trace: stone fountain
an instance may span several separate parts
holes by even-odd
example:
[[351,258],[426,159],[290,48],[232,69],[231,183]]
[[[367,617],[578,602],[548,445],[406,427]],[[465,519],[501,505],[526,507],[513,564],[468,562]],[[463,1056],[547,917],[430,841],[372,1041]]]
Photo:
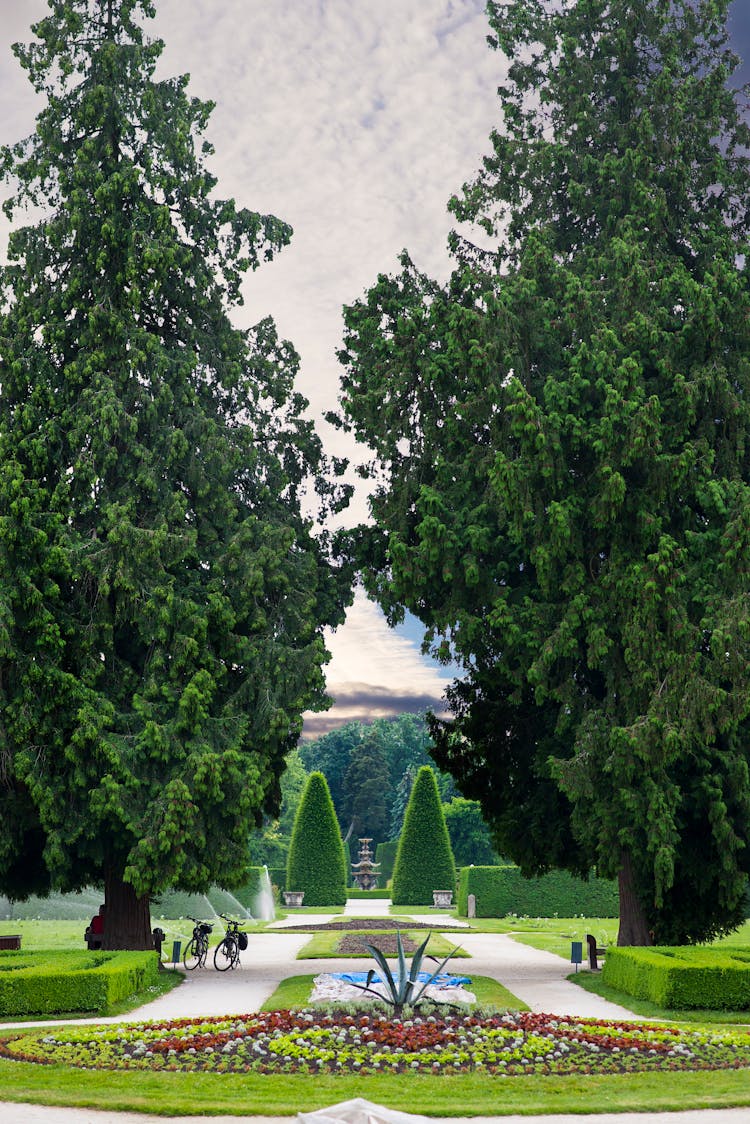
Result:
[[380,864],[374,862],[371,848],[372,838],[362,838],[358,840],[360,845],[358,862],[352,864],[352,873],[353,879],[358,888],[364,890],[376,889],[378,885],[379,869]]

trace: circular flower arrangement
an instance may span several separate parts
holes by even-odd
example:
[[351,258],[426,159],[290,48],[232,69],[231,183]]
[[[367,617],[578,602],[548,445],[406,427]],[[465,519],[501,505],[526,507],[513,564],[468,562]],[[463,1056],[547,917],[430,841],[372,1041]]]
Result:
[[18,1060],[95,1068],[230,1072],[375,1073],[450,1073],[481,1072],[495,1075],[613,1073],[750,1067],[750,1034],[743,1032],[688,1031],[664,1025],[611,1022],[528,1013],[398,1018],[376,1015],[300,1010],[217,1018],[100,1026],[75,1026],[2,1037],[0,1055]]

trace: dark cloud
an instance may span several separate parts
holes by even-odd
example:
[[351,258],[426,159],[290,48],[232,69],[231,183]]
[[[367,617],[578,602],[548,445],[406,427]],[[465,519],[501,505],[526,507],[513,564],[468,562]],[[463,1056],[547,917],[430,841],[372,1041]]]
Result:
[[363,684],[347,684],[346,688],[336,691],[334,706],[327,712],[306,714],[304,720],[303,739],[318,737],[350,722],[371,722],[377,718],[391,718],[403,713],[421,713],[428,709],[439,714],[445,713],[443,700],[433,694],[425,693],[395,692],[390,688]]

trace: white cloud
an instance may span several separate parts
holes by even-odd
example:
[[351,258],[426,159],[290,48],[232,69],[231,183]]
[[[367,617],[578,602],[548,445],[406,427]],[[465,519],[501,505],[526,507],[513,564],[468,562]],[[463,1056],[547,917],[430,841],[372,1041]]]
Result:
[[400,694],[429,695],[439,700],[446,685],[442,670],[423,661],[417,645],[388,626],[377,606],[367,599],[364,593],[358,590],[354,603],[348,612],[346,626],[327,636],[327,645],[333,657],[325,670],[329,690],[334,694],[367,684],[392,689]]

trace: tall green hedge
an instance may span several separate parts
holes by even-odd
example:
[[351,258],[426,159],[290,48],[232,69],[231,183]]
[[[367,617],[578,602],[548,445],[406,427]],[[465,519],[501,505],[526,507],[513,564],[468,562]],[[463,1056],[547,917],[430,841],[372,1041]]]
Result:
[[468,913],[468,894],[476,895],[476,917],[501,917],[511,914],[539,917],[571,917],[579,915],[594,917],[617,917],[619,910],[617,882],[592,876],[588,881],[575,878],[565,871],[553,871],[538,878],[525,878],[516,865],[463,867],[459,875],[458,912],[465,917]]
[[268,867],[269,876],[272,886],[276,886],[281,894],[286,888],[286,867]]
[[288,855],[286,877],[286,890],[304,892],[304,906],[343,906],[346,902],[347,872],[345,862],[345,850],[329,789],[324,774],[314,771],[308,778],[296,815]]
[[378,843],[375,853],[375,859],[376,863],[380,864],[379,879],[379,885],[385,886],[392,877],[399,843],[398,839]]
[[433,890],[449,890],[455,893],[456,877],[455,865],[433,770],[428,766],[423,766],[417,773],[405,814],[392,878],[391,899],[394,905],[433,905]]

